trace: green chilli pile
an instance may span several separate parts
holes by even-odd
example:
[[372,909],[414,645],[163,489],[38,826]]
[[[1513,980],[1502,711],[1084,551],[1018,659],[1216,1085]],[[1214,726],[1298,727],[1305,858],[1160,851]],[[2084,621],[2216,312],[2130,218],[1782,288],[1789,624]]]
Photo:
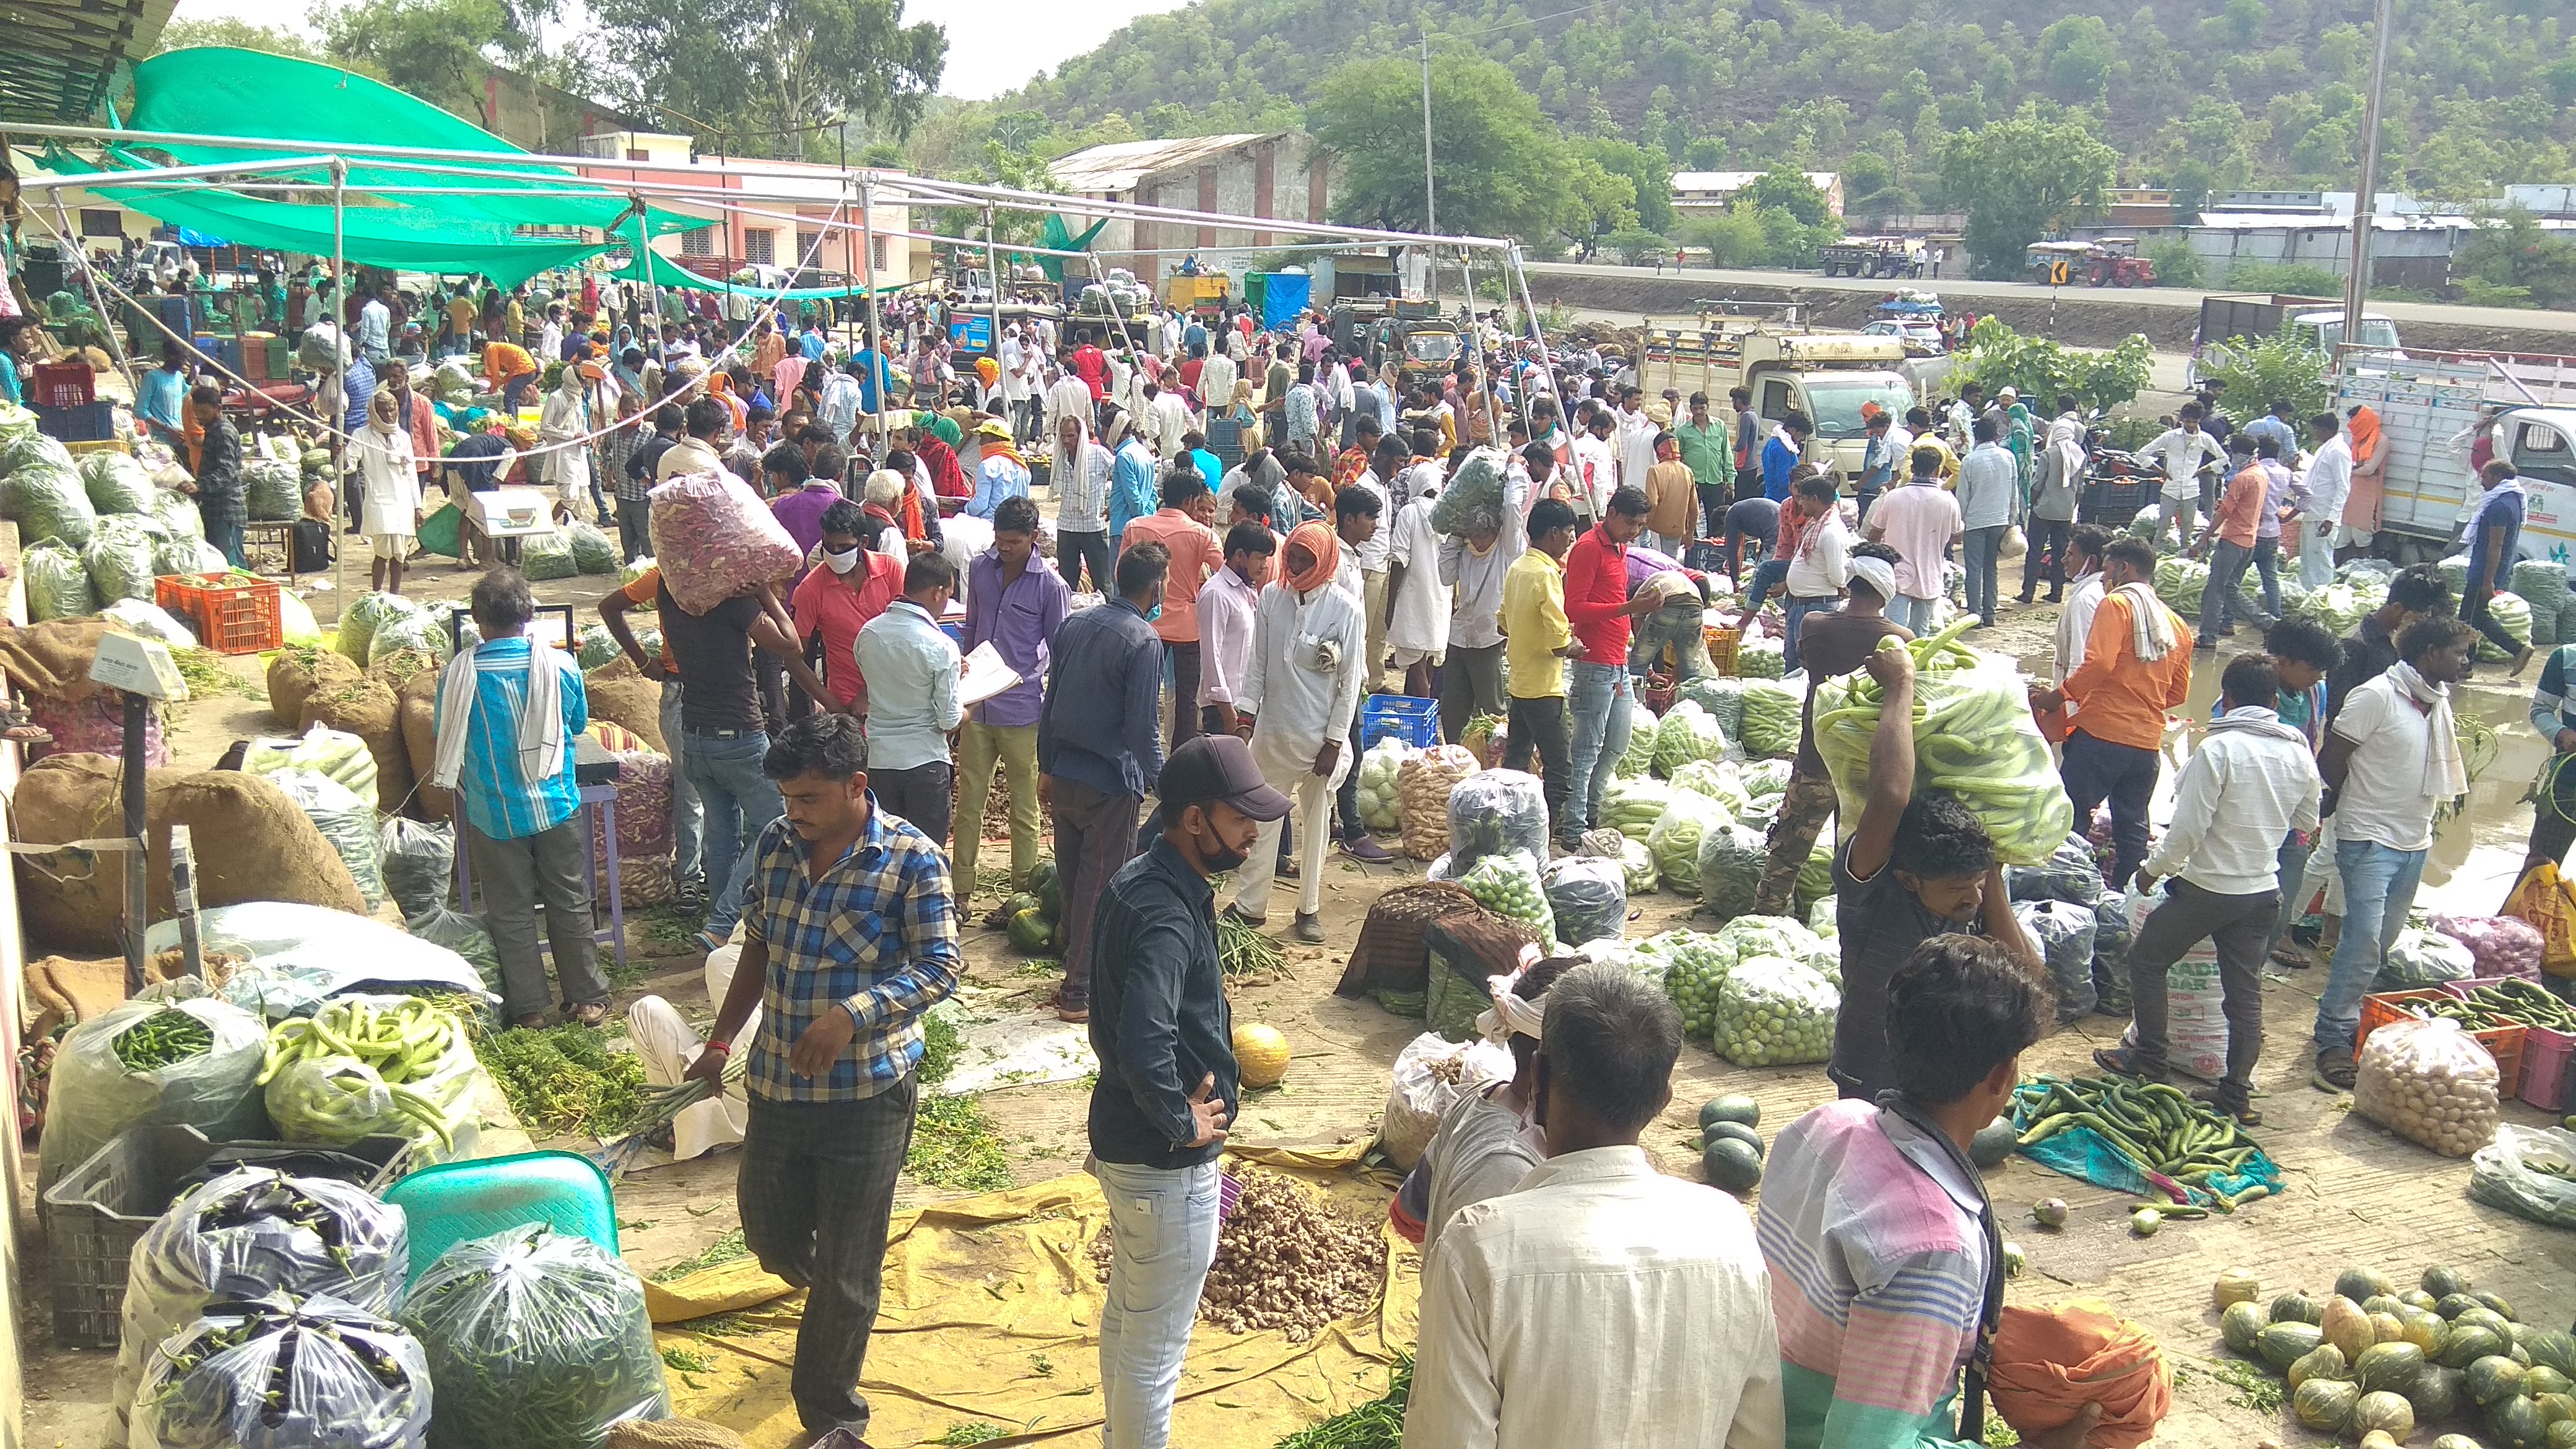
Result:
[[112,1049],[118,1060],[130,1071],[143,1072],[170,1066],[180,1061],[204,1055],[212,1049],[215,1037],[206,1023],[192,1014],[172,1008],[155,1012],[113,1038]]
[[[2016,667],[1956,643],[1976,619],[1965,615],[1946,630],[1908,645],[1886,640],[1881,648],[1907,648],[1915,660],[1915,790],[1942,790],[1958,798],[1984,825],[2002,862],[2033,866],[2047,860],[2073,828],[2072,811],[2047,743],[2030,713],[2026,684]],[[1820,684],[1815,697],[1814,737],[1848,818],[1857,819],[1866,782],[1870,744],[1879,724],[1883,691],[1864,669]]]
[[386,1006],[348,997],[328,1002],[311,1017],[289,1019],[272,1030],[260,1077],[272,1121],[286,1140],[345,1144],[374,1133],[435,1136],[441,1148],[452,1148],[475,1061],[464,1023],[452,1012],[416,996]]

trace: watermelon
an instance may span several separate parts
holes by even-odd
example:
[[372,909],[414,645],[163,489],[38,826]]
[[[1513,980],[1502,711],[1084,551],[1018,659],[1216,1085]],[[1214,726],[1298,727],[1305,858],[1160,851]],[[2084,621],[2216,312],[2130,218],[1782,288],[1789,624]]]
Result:
[[1041,902],[1035,895],[1025,893],[1011,895],[1001,907],[1005,921],[1025,911],[1042,910]]
[[2017,1147],[2019,1132],[2009,1121],[1999,1120],[1976,1133],[1972,1139],[1970,1154],[1972,1161],[1978,1168],[1989,1170],[2002,1165]]
[[1757,1132],[1741,1123],[1730,1121],[1718,1121],[1703,1128],[1703,1146],[1722,1140],[1735,1140],[1750,1147],[1758,1160],[1767,1155],[1766,1146]]
[[1749,1128],[1758,1126],[1760,1118],[1760,1107],[1751,1097],[1738,1094],[1730,1094],[1710,1099],[1700,1110],[1699,1118],[1701,1127],[1705,1129],[1718,1122],[1738,1123]]
[[1762,1172],[1761,1156],[1736,1137],[1712,1137],[1704,1145],[1702,1155],[1703,1171],[1710,1186],[1740,1196],[1751,1191],[1759,1184]]
[[1039,910],[1032,908],[1017,912],[1008,919],[1007,935],[1013,949],[1028,955],[1041,954],[1049,948],[1054,932],[1054,927]]

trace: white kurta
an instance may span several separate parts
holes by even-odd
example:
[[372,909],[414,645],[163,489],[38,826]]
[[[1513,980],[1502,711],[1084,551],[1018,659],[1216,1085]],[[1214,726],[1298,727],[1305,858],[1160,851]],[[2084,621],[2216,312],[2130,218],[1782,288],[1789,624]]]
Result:
[[361,530],[371,536],[413,535],[422,498],[410,436],[404,431],[383,432],[371,425],[358,432],[352,444],[363,483]]
[[[583,397],[558,389],[545,395],[540,418],[540,442],[551,446],[583,436],[588,430],[588,411]],[[543,454],[545,478],[566,502],[579,502],[586,496],[590,481],[589,449],[584,445],[557,448]]]
[[1389,545],[1388,562],[1403,564],[1405,570],[1394,603],[1385,641],[1394,648],[1419,651],[1437,658],[1446,650],[1452,590],[1440,583],[1438,563],[1440,541],[1429,520],[1435,499],[1421,495],[1398,512]]
[[[1265,586],[1256,607],[1252,654],[1236,696],[1237,709],[1256,717],[1250,745],[1257,764],[1273,783],[1310,768],[1327,740],[1344,742],[1343,763],[1350,761],[1347,734],[1357,705],[1366,632],[1359,604],[1343,589],[1327,585],[1302,598],[1283,583]],[[1323,661],[1327,647],[1333,656],[1329,668]]]

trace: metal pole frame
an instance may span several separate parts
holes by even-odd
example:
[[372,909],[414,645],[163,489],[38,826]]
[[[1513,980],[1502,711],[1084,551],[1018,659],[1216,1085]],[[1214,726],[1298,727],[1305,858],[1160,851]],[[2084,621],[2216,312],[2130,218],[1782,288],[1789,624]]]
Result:
[[[997,367],[997,385],[1003,364],[1001,352],[1003,339],[1002,298],[1003,279],[999,264],[994,209],[988,205],[982,211],[988,274],[991,282],[991,295],[988,302],[990,321],[989,351]],[[1011,427],[1015,439],[1018,435],[1018,419],[1006,419],[1006,425]]]
[[2375,57],[2365,111],[2362,161],[2353,222],[2351,274],[2347,282],[2344,311],[2343,348],[2358,345],[2366,297],[2380,153],[2381,118],[2394,21],[2392,0],[2377,0],[2375,27]]
[[866,318],[862,349],[874,355],[869,383],[876,394],[877,407],[873,415],[880,462],[884,454],[887,434],[886,411],[890,404],[891,378],[886,362],[877,287],[872,206],[872,182],[864,176],[858,180],[862,246],[862,276],[866,294]]
[[[346,159],[335,155],[331,160],[333,180],[333,278],[338,298],[332,323],[340,345],[355,357],[355,343],[346,319],[350,290],[345,257],[345,192],[348,168]],[[350,486],[344,470],[346,461],[344,441],[346,415],[331,420],[330,441],[335,480],[343,491]],[[345,572],[346,546],[333,548],[333,590],[335,598],[334,622],[345,613],[348,605]],[[345,496],[334,496],[334,514],[329,525],[336,533]],[[288,564],[291,572],[293,561],[290,541]]]

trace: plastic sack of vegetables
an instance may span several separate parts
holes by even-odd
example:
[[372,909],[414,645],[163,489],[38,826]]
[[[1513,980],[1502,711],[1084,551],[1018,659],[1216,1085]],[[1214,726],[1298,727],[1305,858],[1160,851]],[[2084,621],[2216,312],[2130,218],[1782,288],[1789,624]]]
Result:
[[1801,731],[1802,691],[1784,681],[1758,680],[1746,684],[1742,697],[1742,727],[1738,736],[1748,754],[1765,759],[1790,759],[1796,755]]
[[69,454],[49,437],[34,458],[17,463],[0,475],[0,517],[19,523],[23,541],[28,544],[53,538],[76,550],[87,544],[98,518]]
[[1621,861],[1596,857],[1574,856],[1558,860],[1545,869],[1544,886],[1558,938],[1572,944],[1623,936],[1627,910],[1626,874]]
[[1757,800],[1782,796],[1794,772],[1792,761],[1785,759],[1767,759],[1746,764],[1737,770],[1735,777],[1749,799]]
[[2404,1020],[2380,1027],[2362,1044],[2353,1094],[2353,1108],[2367,1118],[2444,1156],[2465,1157],[2490,1141],[2500,1120],[2498,1066],[2488,1051],[2455,1020]]
[[208,547],[201,539],[165,536],[154,538],[151,544],[151,565],[155,576],[189,575],[212,571],[207,565],[204,552]]
[[2542,980],[2545,939],[2538,928],[2518,917],[2435,914],[2430,919],[2432,930],[2468,948],[2474,960],[2473,978],[2513,977],[2536,982]]
[[451,656],[449,635],[445,619],[425,610],[388,617],[381,621],[370,637],[367,648],[368,663],[371,668],[407,648],[426,654],[442,667]]
[[1815,935],[1793,918],[1782,916],[1739,915],[1725,922],[1710,938],[1715,948],[1726,954],[1731,962],[1765,954],[1803,960],[1818,944]]
[[[484,927],[476,918],[441,904],[414,918],[406,918],[406,928],[419,940],[453,951],[475,969],[485,989],[496,995],[503,994],[496,949]],[[626,893],[628,900],[635,899],[631,888]]]
[[375,631],[386,620],[419,612],[420,607],[405,597],[382,592],[369,592],[350,602],[341,614],[338,625],[337,648],[342,655],[363,668],[369,661],[369,651]]
[[1678,931],[1664,933],[1639,944],[1640,954],[1665,962],[1664,991],[1682,1013],[1685,1035],[1693,1039],[1707,1040],[1712,1028],[1718,996],[1735,959],[1715,947],[1710,936],[1694,932]]
[[528,536],[522,540],[520,570],[532,582],[559,580],[574,577],[580,572],[571,540],[559,529],[550,533]]
[[1750,803],[1750,797],[1742,785],[1740,776],[1731,764],[1694,759],[1677,769],[1667,782],[1673,789],[1691,791],[1719,801],[1734,812],[1739,812]]
[[1707,711],[1729,738],[1736,738],[1741,732],[1743,699],[1746,681],[1711,674],[1694,679],[1680,687],[1678,698],[1697,704]]
[[584,626],[579,632],[576,658],[580,668],[585,672],[608,664],[623,652],[603,624],[593,623]]
[[1459,1043],[1434,1032],[1423,1033],[1405,1046],[1394,1063],[1378,1144],[1399,1168],[1408,1172],[1420,1159],[1449,1107],[1465,1095],[1512,1077],[1516,1066],[1507,1047],[1478,1038]]
[[1675,791],[1645,841],[1656,861],[1658,873],[1667,887],[1683,894],[1694,894],[1700,889],[1699,860],[1703,833],[1729,823],[1729,813],[1720,802],[1686,791]]
[[[2520,646],[2528,647],[2531,643],[2534,612],[2528,602],[2509,592],[2498,592],[2490,597],[2487,603],[2488,615],[2511,638]],[[2478,658],[2491,662],[2507,660],[2512,655],[2482,636],[2478,648]]]
[[1359,814],[1364,827],[1372,831],[1394,832],[1400,825],[1398,778],[1403,761],[1415,750],[1403,741],[1390,736],[1382,738],[1361,756],[1357,789]]
[[151,514],[156,492],[148,469],[137,458],[120,451],[101,451],[82,457],[77,467],[86,495],[98,514]]
[[1453,873],[1464,874],[1488,854],[1520,851],[1539,861],[1548,858],[1549,824],[1541,781],[1535,776],[1518,770],[1482,770],[1459,781],[1449,793],[1447,808]]
[[268,1035],[260,1017],[208,994],[202,981],[189,978],[147,987],[141,995],[73,1027],[56,1050],[41,1140],[40,1194],[64,1174],[82,1164],[119,1133],[136,1126],[183,1125],[196,1127],[216,1142],[261,1136],[262,1109],[256,1083]]
[[1658,718],[1647,709],[1637,707],[1630,710],[1631,729],[1627,746],[1614,765],[1614,776],[1618,778],[1635,778],[1647,775],[1652,767],[1661,726]]
[[432,1405],[431,1377],[422,1346],[411,1333],[376,1313],[330,1298],[277,1295],[215,1302],[198,1318],[154,1348],[136,1396],[131,1441],[134,1449],[418,1449],[426,1444]]
[[1625,891],[1632,896],[1652,893],[1660,884],[1660,877],[1651,852],[1642,841],[1623,836],[1620,857]]
[[356,735],[317,724],[308,728],[301,737],[283,740],[262,739],[251,741],[240,766],[247,773],[269,775],[285,770],[303,770],[324,775],[363,799],[375,799],[379,770],[363,739]]
[[2531,1128],[2507,1124],[2498,1126],[2493,1141],[2475,1150],[2468,1193],[2471,1199],[2546,1225],[2576,1229],[2576,1135],[2557,1128]]
[[2198,618],[2201,597],[2205,591],[2209,572],[2207,565],[2175,554],[2159,560],[2154,571],[2153,588],[2158,597],[2177,614],[2189,619]]
[[2092,909],[2058,900],[2016,902],[2013,908],[2016,919],[2037,945],[2055,986],[2058,1021],[2067,1023],[2092,1011],[2097,999],[2092,970],[2097,913]]
[[1726,736],[1711,716],[1697,705],[1684,701],[1676,703],[1662,718],[1657,728],[1653,766],[1655,775],[1668,777],[1684,764],[1694,760],[1718,761],[1723,759],[1727,748]]
[[1457,883],[1480,904],[1499,915],[1529,927],[1543,943],[1558,939],[1557,926],[1536,857],[1524,850],[1487,854],[1473,867],[1456,876]]
[[435,1139],[442,1150],[453,1148],[456,1132],[467,1124],[476,1062],[464,1023],[455,1013],[422,998],[354,995],[323,1002],[310,1016],[287,1019],[272,1030],[260,1078],[269,1115],[283,1140],[344,1144],[375,1133]]
[[141,638],[156,640],[176,648],[194,648],[199,642],[194,630],[157,605],[141,599],[123,599],[107,605],[99,611],[102,617],[109,619]]
[[721,471],[675,475],[651,491],[650,523],[652,546],[664,583],[680,608],[701,615],[727,600],[763,584],[783,581],[801,566],[804,554],[770,510],[745,483]]
[[2104,894],[2104,884],[2088,838],[2072,832],[2046,859],[2032,865],[2007,866],[2004,879],[2010,899],[2016,902],[2056,900],[2092,908],[2098,906]]
[[1752,911],[1760,880],[1769,859],[1763,834],[1731,820],[1710,825],[1698,839],[1691,890],[1700,897],[1700,914],[1724,923]]
[[1617,829],[1631,840],[1644,842],[1677,792],[1663,782],[1642,777],[1614,779],[1604,791],[1603,824]]
[[364,799],[326,776],[299,768],[271,773],[267,779],[304,812],[345,863],[370,911],[386,899],[382,873],[378,813],[372,800]]
[[2477,974],[2477,959],[2469,948],[2441,933],[2410,928],[2401,931],[2387,950],[2377,976],[2380,989],[2397,988],[2410,989],[2437,986],[2447,982],[2465,980]]
[[621,562],[618,545],[600,529],[592,524],[575,521],[565,531],[573,560],[579,573],[585,575],[616,575]]
[[30,623],[97,613],[99,603],[81,556],[75,549],[57,540],[50,539],[27,546],[21,557]]
[[1501,527],[1505,480],[1492,449],[1478,449],[1464,460],[1435,503],[1430,522],[1435,531],[1445,536],[1461,538]]
[[1821,1062],[1830,1058],[1840,993],[1806,963],[1776,956],[1756,956],[1737,962],[1720,985],[1712,1023],[1712,1043],[1718,1054],[1739,1066],[1771,1066]]
[[452,827],[395,816],[384,819],[380,833],[381,874],[387,894],[395,903],[408,924],[447,903],[454,871],[456,841]]
[[438,1388],[432,1429],[440,1444],[547,1449],[599,1446],[616,1422],[665,1419],[669,1413],[666,1384],[640,1280],[621,1260],[583,1237],[562,1235],[545,1226],[523,1226],[454,1245],[412,1282],[401,1318],[419,1338]]
[[[1955,641],[1976,619],[1967,615],[1933,637],[1904,645],[1916,658],[1915,705],[1916,790],[1950,792],[1980,819],[2004,864],[2034,865],[2049,859],[2075,827],[2054,757],[2029,710],[2027,684],[2011,661],[1973,651]],[[1865,669],[1825,681],[1818,689],[1814,717],[1814,740],[1837,789],[1842,818],[1857,820],[1882,691]]]
[[206,516],[197,511],[197,500],[173,488],[162,488],[152,494],[152,516],[161,522],[161,531],[173,538],[191,538],[203,541],[206,535]]
[[99,520],[81,557],[97,598],[103,602],[127,599],[152,600],[155,593],[155,539],[130,516],[114,515]]
[[1756,641],[1748,641],[1739,646],[1738,675],[1745,679],[1780,679],[1786,674],[1783,646],[1777,641],[1765,639]]
[[304,487],[301,470],[294,462],[253,456],[246,458],[242,465],[245,510],[250,521],[290,521],[300,516],[303,510]]
[[409,1274],[406,1214],[363,1189],[334,1179],[290,1177],[267,1167],[238,1168],[186,1190],[145,1232],[130,1260],[121,1312],[120,1346],[112,1403],[120,1428],[129,1417],[148,1360],[155,1347],[205,1312],[209,1303],[285,1292],[300,1298],[321,1295],[375,1314],[390,1311]]

